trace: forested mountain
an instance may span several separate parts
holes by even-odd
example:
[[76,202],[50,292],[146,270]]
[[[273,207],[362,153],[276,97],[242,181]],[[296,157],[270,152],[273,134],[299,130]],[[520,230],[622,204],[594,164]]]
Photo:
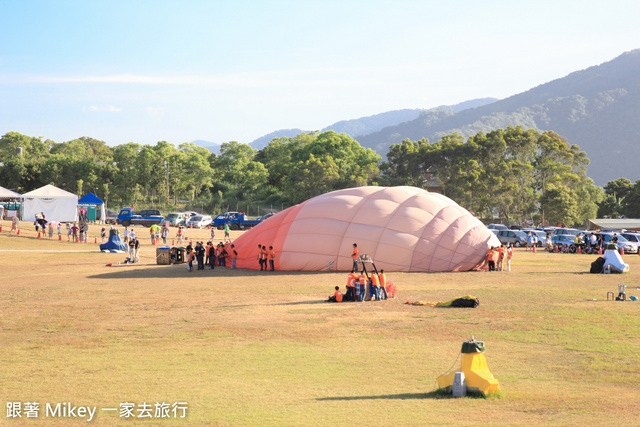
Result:
[[412,121],[388,127],[380,131],[355,138],[364,146],[374,149],[381,155],[386,154],[391,144],[398,143],[407,138],[413,140],[427,138],[432,142],[437,142],[442,136],[457,132],[468,137],[480,131],[488,132],[500,128],[519,125],[541,131],[552,130],[568,140],[569,144],[577,144],[591,160],[587,174],[599,185],[622,176],[634,181],[640,178],[640,169],[637,165],[640,152],[640,70],[640,48],[623,54],[610,62],[572,73],[567,76],[536,87],[520,94],[476,108],[466,109],[457,113],[450,110],[428,110]]
[[[376,132],[386,127],[395,125],[416,119],[425,110],[419,109],[405,109],[391,111],[355,119],[339,121],[321,130],[321,132],[332,130],[338,133],[344,133],[352,137],[366,134]],[[253,141],[249,144],[255,149],[263,149],[273,138],[290,138],[302,133],[311,132],[298,129],[284,129],[272,132]],[[498,100],[495,98],[480,98],[453,105],[436,107],[435,109],[443,109],[455,112],[488,104]],[[198,143],[203,141],[193,141],[198,145],[209,147]]]

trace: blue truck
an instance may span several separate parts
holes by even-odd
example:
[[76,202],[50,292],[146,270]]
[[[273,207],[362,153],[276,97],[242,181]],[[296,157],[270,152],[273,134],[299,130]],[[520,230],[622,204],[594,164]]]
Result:
[[226,212],[215,217],[212,223],[212,226],[220,230],[224,228],[225,224],[229,224],[229,229],[236,230],[250,228],[258,224],[262,221],[259,219],[255,220],[251,220],[247,218],[246,214],[237,212]]
[[151,209],[142,210],[138,212],[134,212],[132,208],[126,207],[120,210],[117,217],[117,223],[126,227],[132,225],[141,225],[147,227],[149,227],[154,224],[159,224],[163,218],[159,210]]

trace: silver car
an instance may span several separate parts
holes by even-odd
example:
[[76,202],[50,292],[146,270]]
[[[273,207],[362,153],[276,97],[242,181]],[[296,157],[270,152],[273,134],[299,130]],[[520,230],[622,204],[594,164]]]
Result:
[[527,239],[527,234],[521,231],[517,230],[501,230],[496,234],[501,243],[506,244],[510,243],[517,247],[526,245]]

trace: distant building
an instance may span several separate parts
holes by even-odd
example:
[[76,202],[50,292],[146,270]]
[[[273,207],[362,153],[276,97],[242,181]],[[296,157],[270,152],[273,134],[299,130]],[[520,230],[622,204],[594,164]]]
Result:
[[640,231],[640,219],[634,219],[626,218],[618,219],[612,218],[610,219],[591,219],[587,221],[587,230],[601,230],[605,229],[620,230],[627,230]]
[[444,192],[440,182],[435,176],[435,174],[429,169],[423,173],[424,182],[423,186],[427,191],[435,193],[444,194]]

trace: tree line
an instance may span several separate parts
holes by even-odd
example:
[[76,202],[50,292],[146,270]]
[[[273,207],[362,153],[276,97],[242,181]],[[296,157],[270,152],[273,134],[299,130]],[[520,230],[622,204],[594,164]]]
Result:
[[[175,146],[163,140],[154,145],[143,145],[132,142],[112,147],[102,141],[87,137],[61,143],[11,132],[0,137],[0,185],[22,193],[50,184],[81,196],[91,191],[111,206],[158,206],[168,209],[179,206],[203,206],[205,211],[217,213],[218,209],[255,204],[287,207],[328,191],[350,187],[376,184],[379,176],[379,156],[369,149],[365,149],[347,135],[328,131],[301,134],[293,138],[274,139],[262,150],[258,151],[248,145],[233,141],[222,144],[218,155],[188,142]],[[16,155],[16,147],[23,148],[23,155]],[[167,168],[169,200],[167,204]]]
[[[444,194],[474,213],[488,217],[498,216],[500,221],[510,223],[537,223],[581,225],[589,218],[606,215],[638,216],[640,212],[640,180],[635,185],[625,178],[608,183],[603,190],[586,175],[589,160],[584,152],[553,132],[539,132],[517,126],[474,135],[466,140],[458,133],[442,136],[438,142],[405,140],[390,147],[386,161],[347,135],[331,131],[303,133],[291,138],[274,138],[262,151],[234,141],[221,144],[219,155],[188,142],[175,146],[163,140],[152,146],[132,142],[112,147],[102,141],[87,137],[61,143],[11,132],[0,137],[0,185],[23,193],[49,183],[81,196],[91,191],[112,206],[156,206],[168,209],[179,206],[203,206],[205,211],[216,213],[224,208],[257,204],[287,207],[329,191],[364,185],[408,185],[426,188],[430,176],[434,176]],[[167,167],[169,174],[169,204],[167,204]],[[23,147],[24,154],[17,157],[15,147]]]

